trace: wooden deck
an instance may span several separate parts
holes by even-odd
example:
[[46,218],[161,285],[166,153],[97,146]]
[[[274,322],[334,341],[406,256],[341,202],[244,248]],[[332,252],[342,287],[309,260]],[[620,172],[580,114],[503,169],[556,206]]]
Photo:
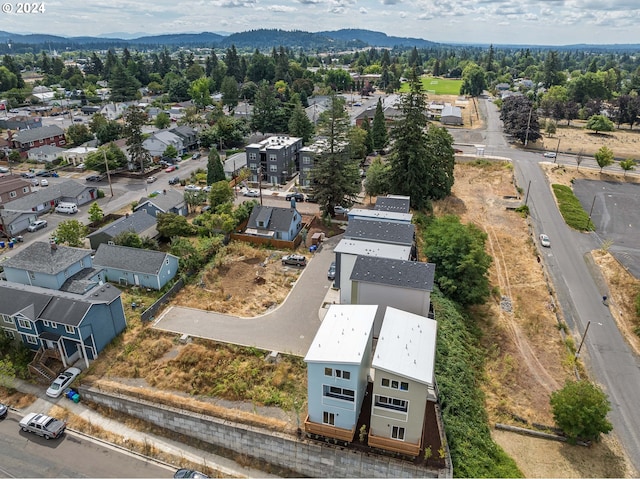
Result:
[[309,416],[307,416],[304,423],[305,431],[309,434],[319,435],[324,437],[333,438],[343,441],[350,442],[353,440],[355,432],[355,426],[350,430],[339,428],[333,426],[311,422],[309,420]]
[[406,442],[384,437],[376,436],[370,432],[368,438],[368,446],[383,449],[389,451],[408,455],[416,457],[419,456],[421,445],[408,443]]

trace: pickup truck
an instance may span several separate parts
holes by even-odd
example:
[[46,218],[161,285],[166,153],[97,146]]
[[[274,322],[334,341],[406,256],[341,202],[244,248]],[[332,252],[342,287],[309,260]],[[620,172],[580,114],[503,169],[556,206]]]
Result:
[[22,430],[26,432],[31,432],[46,438],[44,439],[58,438],[63,434],[66,428],[66,422],[54,418],[43,414],[33,413],[28,413],[19,423],[19,425]]

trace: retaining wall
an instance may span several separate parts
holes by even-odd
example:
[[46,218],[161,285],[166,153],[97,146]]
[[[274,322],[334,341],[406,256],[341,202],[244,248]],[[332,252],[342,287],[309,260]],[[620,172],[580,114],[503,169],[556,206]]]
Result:
[[268,463],[294,471],[302,476],[317,477],[451,477],[451,471],[430,469],[418,466],[412,463],[396,459],[297,438],[295,436],[266,431],[256,427],[224,420],[218,418],[151,403],[140,399],[110,393],[92,388],[78,387],[81,397],[184,435],[193,437],[222,448],[263,460]]

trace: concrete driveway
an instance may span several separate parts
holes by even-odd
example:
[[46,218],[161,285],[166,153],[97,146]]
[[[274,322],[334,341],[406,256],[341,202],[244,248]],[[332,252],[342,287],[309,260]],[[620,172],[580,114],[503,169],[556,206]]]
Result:
[[305,355],[316,333],[326,310],[325,303],[338,302],[339,294],[330,288],[332,282],[327,279],[327,271],[334,258],[334,249],[341,238],[341,235],[326,240],[320,250],[313,255],[286,299],[277,309],[263,315],[251,318],[244,318],[179,306],[173,306],[164,311],[153,324],[154,328],[166,331],[223,342],[255,347],[269,351],[276,351],[301,356]]

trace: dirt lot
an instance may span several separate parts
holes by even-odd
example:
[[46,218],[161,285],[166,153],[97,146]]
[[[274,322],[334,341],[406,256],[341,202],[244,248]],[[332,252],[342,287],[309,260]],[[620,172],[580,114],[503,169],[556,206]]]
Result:
[[[567,350],[559,321],[553,306],[555,302],[551,295],[543,265],[537,262],[537,251],[526,219],[506,209],[507,201],[502,197],[517,194],[510,164],[500,164],[478,167],[466,164],[458,164],[455,173],[454,196],[436,205],[437,211],[460,214],[464,221],[474,222],[488,234],[488,249],[494,260],[491,270],[491,282],[494,287],[494,295],[489,304],[476,311],[485,337],[483,341],[488,353],[484,388],[490,421],[517,424],[512,417],[517,416],[531,422],[554,425],[549,403],[551,392],[562,386],[565,380],[572,378],[572,354]],[[514,458],[526,477],[630,477],[634,475],[614,436],[605,436],[602,442],[587,449],[494,430],[494,439]]]

